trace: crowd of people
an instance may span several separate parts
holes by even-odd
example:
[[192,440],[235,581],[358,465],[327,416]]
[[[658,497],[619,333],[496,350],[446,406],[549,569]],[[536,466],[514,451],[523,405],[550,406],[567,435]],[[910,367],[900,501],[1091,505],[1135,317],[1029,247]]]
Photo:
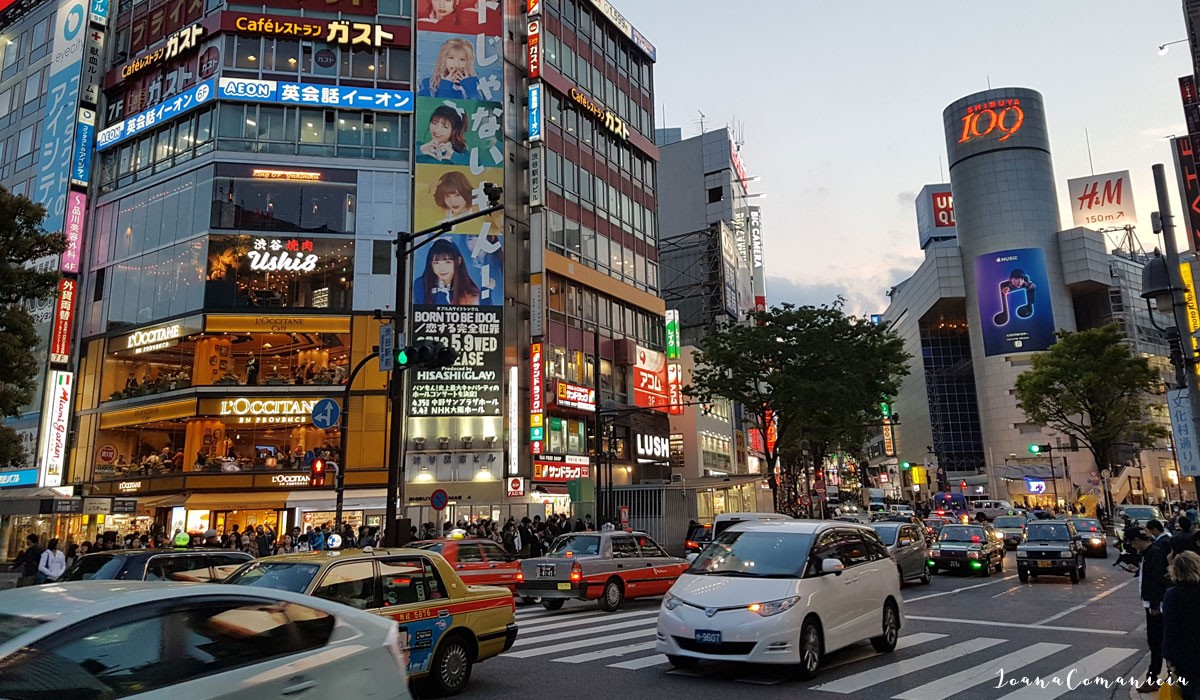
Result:
[[447,521],[439,525],[428,521],[419,528],[414,527],[410,533],[413,538],[423,540],[442,538],[454,535],[472,539],[489,539],[500,545],[511,555],[522,558],[541,556],[548,551],[553,540],[560,535],[573,532],[608,531],[616,529],[619,525],[615,520],[597,526],[590,514],[572,521],[569,516],[562,514],[550,514],[544,521],[540,515],[518,519],[510,517],[502,523],[488,519]]

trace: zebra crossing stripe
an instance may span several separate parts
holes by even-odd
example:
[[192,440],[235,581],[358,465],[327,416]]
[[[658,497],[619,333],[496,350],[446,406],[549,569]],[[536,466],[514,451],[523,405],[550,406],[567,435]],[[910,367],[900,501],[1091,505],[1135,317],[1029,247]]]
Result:
[[[561,641],[575,636],[596,634],[606,632],[627,631],[634,627],[649,625],[656,625],[656,617],[634,620],[627,620],[596,627],[590,626],[569,631],[553,632],[545,635],[521,638],[516,639],[513,648],[551,642]],[[653,627],[648,632],[653,633]]]
[[1039,677],[1044,681],[1049,681],[1045,687],[1021,683],[1011,692],[998,700],[1052,700],[1077,687],[1086,680],[1090,680],[1104,673],[1119,662],[1140,651],[1135,649],[1107,647],[1053,673]]
[[843,694],[852,694],[903,675],[918,671],[1001,644],[1008,640],[991,638],[976,638],[931,652],[880,667],[847,676],[837,680],[814,687],[813,689]]
[[[837,653],[836,662],[821,666],[821,673],[826,674],[838,668],[852,664],[860,663],[880,655],[869,646],[864,646],[856,649],[847,649]],[[946,638],[947,634],[924,632],[905,635],[899,639],[896,647],[897,651],[909,648],[935,640]]]
[[529,658],[574,651],[585,648],[627,641],[655,634],[654,628],[646,628],[618,634],[584,639],[579,639],[575,641],[559,644],[548,645],[535,648],[507,652],[504,656],[508,658]]
[[1004,656],[944,677],[940,679],[894,696],[895,700],[941,700],[952,697],[982,683],[995,683],[1002,668],[1007,674],[1070,647],[1070,644],[1037,643]]
[[607,667],[628,670],[638,670],[654,666],[668,663],[667,656],[660,654],[659,654],[618,663],[610,664]]
[[657,619],[658,610],[647,612],[631,612],[614,614],[600,613],[605,617],[598,619],[593,619],[579,615],[565,619],[526,624],[522,624],[520,628],[523,633],[532,634],[540,634],[546,631],[584,625],[597,624],[602,622],[606,623],[612,621],[623,620],[630,622],[636,619],[647,618]]
[[568,663],[583,663],[612,657],[623,656],[627,654],[654,649],[656,641],[650,641],[602,650],[590,652],[562,658],[554,659],[555,662]]

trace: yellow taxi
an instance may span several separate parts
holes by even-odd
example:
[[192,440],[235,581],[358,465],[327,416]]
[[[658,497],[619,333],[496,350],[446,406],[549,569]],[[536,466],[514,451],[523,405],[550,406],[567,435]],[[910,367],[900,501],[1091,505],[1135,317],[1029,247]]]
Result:
[[517,636],[514,599],[508,588],[493,586],[468,586],[444,558],[435,552],[413,549],[369,549],[361,550],[336,550],[278,555],[255,560],[234,572],[224,583],[287,590],[337,602],[391,618],[399,622],[402,645],[408,653],[408,672],[410,680],[419,680],[432,694],[442,696],[458,694],[468,685],[473,663],[492,658],[511,648]]

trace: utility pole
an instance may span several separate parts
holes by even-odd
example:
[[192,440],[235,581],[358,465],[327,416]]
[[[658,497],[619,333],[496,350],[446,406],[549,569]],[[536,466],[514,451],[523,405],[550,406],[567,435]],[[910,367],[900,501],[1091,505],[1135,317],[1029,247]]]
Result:
[[346,444],[349,420],[349,408],[351,397],[351,389],[358,374],[369,361],[379,356],[379,347],[375,346],[370,354],[360,360],[349,376],[344,391],[340,420],[338,461],[335,476],[335,489],[336,493],[335,510],[335,522],[340,533],[342,526],[342,521],[344,497],[344,478],[347,461],[347,455]]

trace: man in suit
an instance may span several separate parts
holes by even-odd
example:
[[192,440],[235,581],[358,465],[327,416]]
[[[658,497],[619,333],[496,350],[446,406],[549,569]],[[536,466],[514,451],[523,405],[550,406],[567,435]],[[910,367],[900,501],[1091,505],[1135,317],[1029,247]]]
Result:
[[1134,549],[1142,558],[1139,576],[1139,583],[1142,603],[1146,617],[1147,640],[1151,656],[1150,664],[1147,674],[1147,680],[1137,687],[1137,691],[1141,693],[1157,692],[1159,687],[1158,678],[1162,670],[1163,620],[1161,607],[1164,595],[1168,587],[1166,544],[1160,544],[1150,532],[1142,530],[1134,534],[1131,542]]

